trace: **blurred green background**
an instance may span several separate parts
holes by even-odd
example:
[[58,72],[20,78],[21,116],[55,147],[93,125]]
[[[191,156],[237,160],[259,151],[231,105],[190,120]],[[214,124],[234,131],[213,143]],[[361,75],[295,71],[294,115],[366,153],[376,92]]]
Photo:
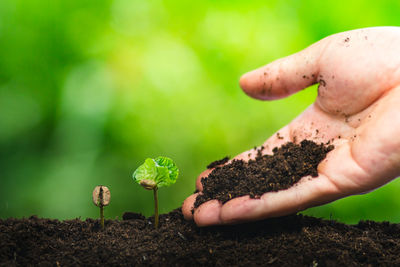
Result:
[[[91,193],[95,185],[102,184],[109,186],[112,195],[111,204],[104,212],[108,218],[120,217],[125,210],[140,212],[148,216],[153,214],[153,201],[151,192],[144,190],[132,182],[131,173],[145,158],[163,155],[173,158],[179,167],[181,175],[176,185],[160,190],[160,208],[163,213],[180,206],[184,199],[194,191],[195,178],[209,162],[228,155],[232,156],[259,144],[311,104],[317,95],[314,87],[283,100],[266,102],[250,99],[239,89],[238,80],[241,74],[276,59],[293,53],[330,34],[362,27],[385,25],[399,25],[400,1],[388,1],[231,1],[91,0],[0,0],[0,218],[29,216],[33,214],[43,217],[64,219],[78,217],[98,217],[98,209],[91,203]],[[367,195],[350,197],[325,206],[306,210],[306,214],[354,223],[361,219],[400,221],[400,182],[396,181]]]

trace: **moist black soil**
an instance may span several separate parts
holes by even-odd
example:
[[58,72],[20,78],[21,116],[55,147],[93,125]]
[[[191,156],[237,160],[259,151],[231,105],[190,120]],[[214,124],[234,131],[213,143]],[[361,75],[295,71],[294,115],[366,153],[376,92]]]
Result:
[[207,166],[208,169],[211,169],[223,164],[224,164],[229,161],[229,157],[227,156],[222,159],[218,160],[217,160],[213,162],[208,165]]
[[241,196],[248,195],[252,198],[258,198],[264,193],[286,189],[292,186],[305,176],[318,177],[317,166],[325,158],[327,153],[333,149],[333,145],[317,144],[314,141],[304,140],[299,144],[290,142],[278,148],[273,148],[273,155],[262,155],[263,146],[258,151],[256,159],[247,162],[240,160],[234,160],[230,163],[222,166],[217,166],[226,162],[227,158],[212,163],[211,166],[216,167],[208,176],[201,179],[203,190],[196,199],[194,206],[196,208],[203,203],[209,200],[217,199],[224,203],[234,198]]
[[[369,221],[362,221],[356,225],[347,225],[333,221],[298,215],[294,215],[231,226],[218,226],[199,228],[191,221],[184,220],[181,210],[177,209],[167,214],[160,215],[160,227],[154,230],[153,218],[148,218],[136,213],[126,213],[122,216],[123,220],[105,220],[105,230],[100,230],[99,220],[89,219],[83,221],[79,219],[62,221],[39,218],[35,216],[25,219],[0,219],[0,266],[239,266],[400,266],[400,224],[380,223]],[[222,201],[227,201],[226,194],[217,192],[228,192],[234,197],[244,193],[256,197],[268,190],[280,190],[288,187],[306,175],[317,176],[317,165],[333,147],[320,145],[304,140],[300,145],[289,143],[278,149],[274,149],[274,156],[261,156],[261,150],[254,163],[235,161],[222,167],[217,167],[209,177],[203,180],[203,184],[208,191],[211,185],[217,187],[216,194],[209,197],[217,197]],[[237,184],[244,184],[241,180],[249,182],[246,190],[236,193]],[[222,180],[218,183],[212,181],[211,177]],[[256,179],[264,181],[260,184],[256,183]],[[229,190],[224,189],[224,180]],[[239,179],[236,184],[230,182]]]
[[0,266],[173,266],[383,266],[400,266],[400,224],[394,224],[363,221],[356,225],[350,225],[299,215],[295,215],[232,226],[218,226],[203,228],[196,227],[193,222],[185,221],[180,210],[176,210],[160,216],[160,228],[155,230],[152,223],[152,218],[145,218],[138,214],[129,213],[124,215],[127,220],[106,220],[104,231],[100,230],[98,220],[89,219],[82,221],[78,219],[66,221],[62,221],[36,218],[0,220]]

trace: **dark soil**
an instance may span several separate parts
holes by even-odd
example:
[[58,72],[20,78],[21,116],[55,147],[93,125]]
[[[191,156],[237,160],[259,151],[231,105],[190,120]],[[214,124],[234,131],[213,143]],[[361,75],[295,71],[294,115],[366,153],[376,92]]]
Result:
[[211,169],[216,167],[220,165],[222,165],[229,161],[229,157],[227,156],[222,159],[218,160],[217,160],[211,163],[206,167],[209,169]]
[[66,221],[51,220],[34,217],[27,219],[12,219],[0,220],[0,266],[180,266],[389,266],[400,266],[400,225],[365,221],[353,226],[300,215],[294,215],[234,226],[225,226],[198,228],[193,223],[184,220],[179,209],[160,216],[160,229],[155,230],[152,224],[152,219],[147,219],[138,214],[125,214],[124,218],[132,218],[124,221],[106,220],[104,232],[100,230],[98,220],[89,219],[84,222],[78,219]]
[[253,160],[246,162],[239,160],[234,160],[228,164],[223,166],[219,166],[224,160],[213,162],[211,166],[218,166],[207,177],[202,178],[203,191],[196,199],[194,206],[196,208],[203,203],[212,199],[217,199],[224,203],[234,198],[241,196],[248,195],[252,198],[258,198],[265,192],[282,190],[290,187],[299,181],[302,177],[307,176],[318,177],[317,169],[318,165],[334,147],[331,145],[317,144],[312,141],[304,140],[299,144],[290,142],[279,148],[273,148],[273,155],[261,155],[262,147],[258,151],[258,156]]
[[[122,220],[105,220],[105,230],[101,230],[98,220],[89,219],[82,221],[78,219],[66,221],[43,219],[33,216],[27,219],[0,219],[0,266],[400,266],[400,224],[378,223],[364,220],[357,225],[351,225],[299,215],[293,215],[232,226],[219,226],[199,228],[191,221],[185,221],[181,212],[178,208],[168,214],[160,215],[160,229],[154,229],[153,218],[148,218],[136,213],[125,213]],[[229,200],[225,194],[231,194],[232,198],[246,193],[256,197],[269,190],[280,190],[288,187],[306,175],[317,176],[317,165],[333,147],[320,145],[304,140],[300,145],[289,143],[278,149],[274,149],[274,156],[261,156],[261,150],[255,162],[246,163],[239,161],[215,169],[208,179],[202,179],[206,192],[210,191],[209,197],[217,197],[223,202]],[[239,185],[246,189],[239,192],[235,191]],[[209,190],[211,185],[218,187],[216,191]],[[248,187],[242,181],[248,181]],[[257,184],[257,179],[263,182]],[[215,164],[220,165],[222,160]]]

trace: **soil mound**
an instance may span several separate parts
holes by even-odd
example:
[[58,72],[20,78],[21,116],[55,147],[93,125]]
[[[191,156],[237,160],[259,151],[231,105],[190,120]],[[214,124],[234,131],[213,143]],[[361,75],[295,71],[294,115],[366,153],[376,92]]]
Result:
[[[35,216],[24,219],[0,219],[0,266],[159,266],[400,266],[400,225],[396,224],[362,221],[356,225],[347,225],[333,221],[298,215],[294,215],[231,226],[219,226],[200,228],[190,221],[185,221],[179,208],[169,213],[160,215],[160,224],[158,229],[154,229],[153,218],[146,218],[140,214],[128,212],[122,216],[123,220],[105,220],[105,229],[101,230],[98,220],[89,219],[82,221],[78,219],[64,221],[41,219]],[[289,143],[279,148],[274,149],[272,156],[261,156],[261,151],[256,159],[248,163],[237,161],[215,169],[208,178],[203,178],[204,194],[196,200],[197,206],[206,200],[215,198],[225,202],[234,197],[248,194],[252,197],[258,197],[264,192],[284,189],[291,186],[306,175],[317,176],[317,166],[334,147],[303,140],[299,145]],[[226,158],[210,166],[216,166],[226,162]]]
[[400,266],[400,228],[399,224],[381,223],[367,221],[361,222],[357,225],[350,225],[299,215],[295,215],[239,225],[199,228],[192,222],[185,221],[180,210],[175,210],[170,213],[161,215],[159,229],[155,230],[151,218],[145,218],[141,215],[129,213],[124,216],[127,220],[105,220],[105,230],[101,232],[98,220],[89,219],[82,221],[78,219],[66,221],[43,219],[32,217],[25,219],[12,219],[0,220],[0,266],[174,266],[346,266]]
[[263,146],[258,151],[258,156],[254,159],[247,162],[240,160],[234,160],[230,163],[222,166],[216,166],[227,161],[227,158],[212,163],[211,166],[216,167],[208,176],[201,179],[203,187],[202,193],[197,196],[194,206],[196,208],[208,200],[217,199],[224,203],[233,198],[246,195],[250,195],[251,198],[258,198],[264,193],[272,191],[276,191],[289,188],[299,181],[302,177],[307,176],[318,177],[317,166],[325,158],[327,153],[334,149],[333,145],[316,144],[314,141],[304,140],[299,144],[290,142],[278,148],[273,148],[273,155],[262,155]]

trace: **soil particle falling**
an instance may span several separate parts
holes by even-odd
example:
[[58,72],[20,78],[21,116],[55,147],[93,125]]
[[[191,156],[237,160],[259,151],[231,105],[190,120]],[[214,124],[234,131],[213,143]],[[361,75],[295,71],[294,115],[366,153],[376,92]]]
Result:
[[214,169],[208,176],[201,179],[203,190],[196,199],[194,206],[196,208],[206,201],[213,199],[217,199],[224,203],[233,198],[246,195],[250,195],[251,198],[258,198],[265,192],[282,190],[290,187],[299,181],[302,177],[307,176],[318,177],[317,166],[325,158],[327,153],[333,149],[333,145],[316,144],[315,142],[307,140],[303,140],[299,145],[291,142],[287,143],[281,147],[273,149],[273,155],[262,155],[259,152],[256,159],[245,162],[241,160],[234,160],[229,164]]

